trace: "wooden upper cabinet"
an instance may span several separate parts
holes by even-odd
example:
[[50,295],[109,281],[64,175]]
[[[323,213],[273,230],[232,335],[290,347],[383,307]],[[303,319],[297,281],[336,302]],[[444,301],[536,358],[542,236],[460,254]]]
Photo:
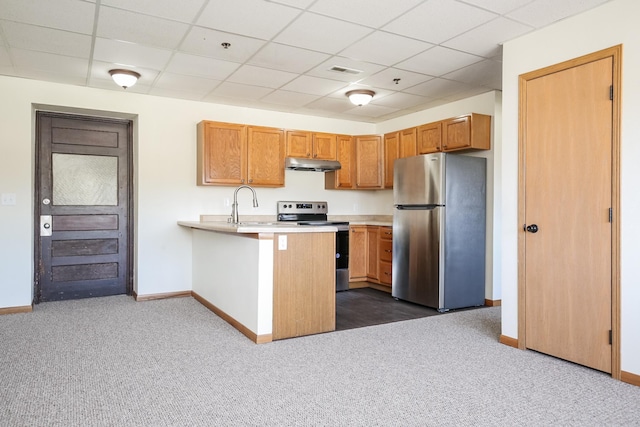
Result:
[[284,186],[284,152],[285,148],[284,131],[280,129],[248,126],[247,132],[247,181],[249,185],[271,186],[273,187]]
[[313,148],[312,150],[313,158],[317,159],[328,160],[337,160],[337,137],[335,134],[319,133],[313,133]]
[[399,132],[400,136],[399,143],[399,158],[409,157],[417,155],[417,127],[406,129]]
[[197,185],[239,185],[244,183],[243,179],[246,177],[246,130],[247,126],[237,124],[203,121],[197,124]]
[[358,136],[354,137],[356,152],[356,164],[355,168],[356,178],[356,188],[363,189],[379,189],[383,188],[383,143],[380,135],[369,135],[367,136]]
[[286,132],[286,157],[309,158],[328,160],[336,160],[336,155],[337,149],[336,144],[337,138],[336,134],[318,133],[291,130]]
[[342,166],[338,171],[325,172],[325,189],[350,189],[354,187],[355,171],[355,146],[353,142],[353,137],[346,135],[337,135],[336,140],[337,153],[336,158]]
[[442,121],[442,151],[454,151],[468,149],[481,149],[486,150],[490,149],[491,121],[491,116],[473,113]]
[[207,121],[201,121],[197,127],[197,185],[239,185],[246,184],[271,187],[284,186],[284,132],[280,129]]
[[442,122],[431,123],[422,125],[417,128],[417,154],[427,154],[441,151],[442,143]]
[[393,188],[393,169],[395,160],[399,158],[400,144],[400,132],[393,132],[384,135],[384,188]]

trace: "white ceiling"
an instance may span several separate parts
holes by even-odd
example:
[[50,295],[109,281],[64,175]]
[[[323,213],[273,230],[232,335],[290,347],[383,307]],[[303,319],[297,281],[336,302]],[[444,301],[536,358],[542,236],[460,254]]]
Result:
[[[501,43],[609,1],[607,0],[0,0],[0,74],[47,81],[122,91],[110,78],[107,70],[126,67],[143,75],[138,83],[126,91],[152,95],[370,122],[377,122],[489,91],[501,88]],[[373,89],[377,94],[369,105],[356,108],[345,96],[345,92],[355,88]],[[356,74],[331,71],[333,66],[357,70]],[[221,46],[224,42],[232,44],[227,50]]]

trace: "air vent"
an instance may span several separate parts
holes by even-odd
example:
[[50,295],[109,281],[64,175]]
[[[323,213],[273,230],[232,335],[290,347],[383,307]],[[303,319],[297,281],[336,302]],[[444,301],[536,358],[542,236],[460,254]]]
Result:
[[354,74],[354,75],[362,73],[362,70],[353,69],[345,67],[337,66],[333,66],[333,67],[329,69],[329,71],[340,72],[338,73]]

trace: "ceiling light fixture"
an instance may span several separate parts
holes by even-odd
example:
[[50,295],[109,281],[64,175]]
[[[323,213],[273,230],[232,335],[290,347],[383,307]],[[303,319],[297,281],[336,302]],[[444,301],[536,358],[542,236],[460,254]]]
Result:
[[124,69],[113,69],[108,71],[115,83],[124,88],[125,89],[134,85],[141,76],[139,73],[132,71]]
[[360,90],[353,90],[346,92],[346,95],[354,105],[361,106],[368,104],[376,93],[374,91],[370,90],[358,89]]

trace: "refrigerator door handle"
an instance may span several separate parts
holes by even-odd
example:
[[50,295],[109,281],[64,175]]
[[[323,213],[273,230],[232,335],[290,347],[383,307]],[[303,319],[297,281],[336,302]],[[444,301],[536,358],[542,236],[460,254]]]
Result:
[[395,205],[396,209],[401,210],[432,210],[438,207],[442,207],[445,205],[429,204],[422,204],[420,205]]

